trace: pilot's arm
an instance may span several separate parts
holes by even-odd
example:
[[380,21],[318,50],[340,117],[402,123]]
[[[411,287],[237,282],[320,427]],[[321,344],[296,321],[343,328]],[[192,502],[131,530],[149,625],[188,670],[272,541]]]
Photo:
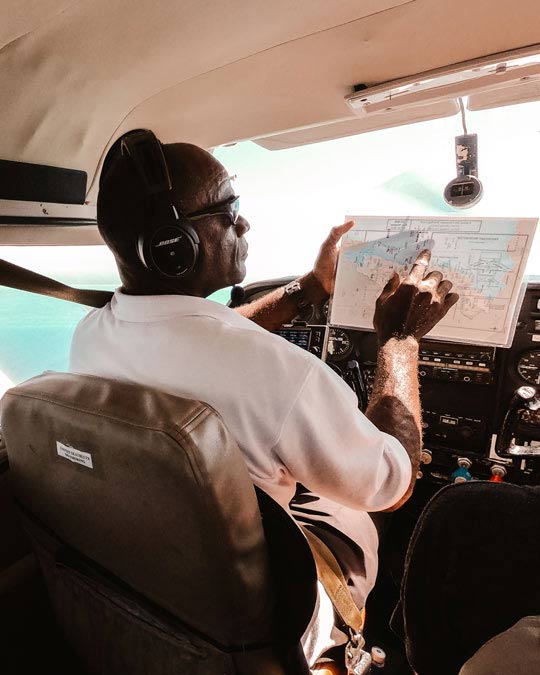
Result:
[[369,511],[394,510],[407,500],[415,483],[421,449],[421,415],[418,378],[418,342],[446,313],[459,297],[450,293],[451,283],[442,279],[440,271],[426,274],[430,251],[423,251],[407,276],[402,280],[394,274],[378,298],[374,319],[379,345],[377,368],[369,405],[364,416],[358,409],[358,402],[352,391],[335,372],[312,359],[312,367],[302,383],[293,407],[281,428],[280,439],[273,450],[286,471],[315,494],[354,510]]
[[395,272],[377,300],[374,319],[379,345],[376,374],[369,404],[365,414],[380,430],[390,434],[399,440],[409,455],[412,467],[411,482],[405,495],[388,510],[394,510],[408,499],[414,486],[421,456],[421,413],[418,377],[418,342],[425,335],[442,319],[460,297],[455,293],[450,293],[452,283],[444,279],[439,271],[427,272],[431,255],[429,250],[424,250],[419,255],[409,274],[402,280]]
[[[378,430],[398,440],[405,449],[411,462],[411,479],[405,494],[385,510],[395,510],[409,498],[415,483],[421,455],[421,413],[418,377],[418,343],[443,317],[459,298],[457,294],[449,292],[453,285],[437,271],[427,273],[431,253],[426,249],[420,253],[410,272],[403,280],[395,273],[389,281],[377,301],[374,319],[379,345],[376,373],[369,405],[365,414]],[[301,278],[311,302],[319,302],[327,297],[333,289],[339,242],[342,235],[353,226],[351,221],[334,228],[321,247],[313,271]],[[281,288],[251,304],[242,306],[236,310],[266,328],[271,330],[292,319],[297,313],[296,307]]]

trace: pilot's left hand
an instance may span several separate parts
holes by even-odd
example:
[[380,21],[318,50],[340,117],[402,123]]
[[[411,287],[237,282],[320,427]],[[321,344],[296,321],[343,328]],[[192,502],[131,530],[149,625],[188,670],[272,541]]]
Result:
[[313,274],[329,296],[333,292],[337,262],[340,248],[339,244],[341,237],[353,227],[354,221],[350,220],[341,225],[336,226],[331,229],[329,234],[321,246],[314,265]]

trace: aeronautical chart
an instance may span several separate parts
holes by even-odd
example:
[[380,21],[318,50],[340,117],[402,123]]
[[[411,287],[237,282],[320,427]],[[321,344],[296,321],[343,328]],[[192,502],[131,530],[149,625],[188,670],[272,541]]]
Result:
[[430,268],[440,270],[454,285],[453,290],[460,294],[460,300],[430,333],[428,337],[505,347],[511,343],[522,295],[524,271],[538,221],[534,219],[482,218],[402,218],[353,216],[346,219],[355,221],[354,227],[344,236],[337,268],[335,288],[331,306],[330,325],[373,330],[373,317],[376,300],[393,271],[406,275],[421,249],[429,248],[432,252]]

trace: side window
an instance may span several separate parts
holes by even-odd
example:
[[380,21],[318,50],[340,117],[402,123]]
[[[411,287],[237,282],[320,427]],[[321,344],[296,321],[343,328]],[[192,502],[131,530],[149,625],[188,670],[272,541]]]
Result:
[[[0,326],[0,395],[10,386],[48,370],[63,371],[67,369],[72,335],[78,322],[89,311],[88,307],[65,301],[0,286],[0,312],[2,319]],[[73,286],[111,290],[120,285],[113,256],[104,246],[72,246],[8,247],[0,247],[0,258]]]
[[0,288],[0,304],[3,317],[0,328],[0,379],[7,379],[7,385],[15,384],[47,370],[66,371],[68,364],[69,352],[72,335],[77,323],[87,313],[88,308],[64,301],[6,288]]
[[[46,370],[67,371],[72,336],[78,322],[86,315],[90,308],[70,302],[0,286],[0,396],[11,386],[41,373]],[[104,246],[60,247],[0,247],[0,258],[4,259],[73,286],[113,291],[120,283],[113,256]],[[224,288],[211,295],[212,300],[226,305],[230,297],[230,288]]]

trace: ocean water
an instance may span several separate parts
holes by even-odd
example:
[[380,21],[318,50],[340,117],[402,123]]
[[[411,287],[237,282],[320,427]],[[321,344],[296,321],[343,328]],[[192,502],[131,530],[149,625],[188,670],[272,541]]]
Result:
[[[15,384],[47,370],[65,371],[68,366],[70,344],[76,325],[88,312],[90,308],[65,301],[7,288],[0,287],[0,376],[3,374]],[[226,288],[215,293],[209,298],[222,304],[226,304],[230,297],[230,289]],[[86,287],[107,290],[114,290],[110,285],[93,284]]]

